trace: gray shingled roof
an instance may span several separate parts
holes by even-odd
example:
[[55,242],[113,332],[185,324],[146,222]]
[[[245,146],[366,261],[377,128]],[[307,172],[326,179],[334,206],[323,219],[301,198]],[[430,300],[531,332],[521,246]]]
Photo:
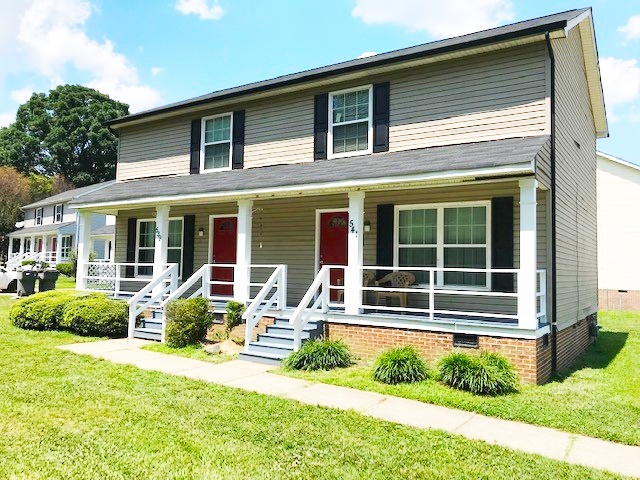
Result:
[[153,197],[229,192],[241,194],[243,190],[270,189],[280,187],[318,185],[349,180],[356,181],[386,177],[390,178],[455,170],[462,170],[512,165],[529,166],[549,137],[538,136],[427,148],[407,151],[381,153],[354,157],[284,165],[278,165],[195,175],[150,178],[124,182],[119,182],[84,196],[74,203],[83,205],[110,202],[122,202]]
[[30,204],[23,206],[22,209],[34,208],[44,206],[68,202],[77,197],[93,191],[114,182],[114,180],[100,183],[65,191]]
[[9,235],[26,235],[30,234],[35,235],[46,232],[54,232],[59,230],[67,226],[74,224],[76,222],[66,222],[64,223],[60,223],[43,225],[19,229],[8,234]]
[[118,124],[180,109],[267,90],[313,80],[330,76],[434,55],[442,53],[523,36],[543,33],[567,27],[568,22],[590,10],[590,8],[582,8],[554,14],[478,32],[401,49],[364,58],[352,60],[244,85],[218,91],[112,120],[106,123],[113,126]]

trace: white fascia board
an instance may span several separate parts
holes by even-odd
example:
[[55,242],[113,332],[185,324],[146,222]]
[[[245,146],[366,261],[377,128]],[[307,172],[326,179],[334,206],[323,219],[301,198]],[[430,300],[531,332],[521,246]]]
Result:
[[300,194],[319,193],[345,191],[363,189],[374,189],[378,187],[408,187],[419,184],[437,183],[447,181],[454,183],[489,176],[533,174],[535,171],[533,162],[480,169],[446,171],[406,176],[386,177],[362,180],[348,180],[336,182],[257,189],[229,192],[188,194],[168,196],[146,197],[132,200],[74,204],[72,208],[81,209],[114,208],[125,209],[129,207],[150,206],[180,202],[191,203],[198,201],[212,201],[235,200],[245,198],[278,197],[296,196]]
[[640,170],[640,165],[638,165],[633,163],[603,152],[599,151],[597,151],[597,156],[599,156],[603,158],[614,162],[622,165],[636,170]]

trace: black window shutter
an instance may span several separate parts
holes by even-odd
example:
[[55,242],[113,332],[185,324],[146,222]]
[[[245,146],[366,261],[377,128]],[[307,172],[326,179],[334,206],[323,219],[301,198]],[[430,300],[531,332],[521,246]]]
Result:
[[232,141],[233,145],[232,150],[232,169],[243,169],[243,159],[245,136],[245,111],[243,110],[233,112],[233,137]]
[[200,160],[201,138],[201,119],[193,119],[191,125],[191,135],[190,158],[190,174],[196,174],[200,173]]
[[[377,208],[376,252],[376,264],[382,266],[393,266],[393,262],[394,254],[393,250],[394,242],[394,204],[379,204]],[[378,272],[377,278],[380,278],[390,272],[385,270]]]
[[314,120],[314,160],[327,159],[327,143],[328,121],[328,93],[315,95]]
[[[137,218],[128,218],[127,235],[126,263],[135,263],[136,259],[136,247],[137,225]],[[134,277],[134,267],[128,265],[125,270],[125,277]]]
[[182,272],[182,279],[185,280],[193,274],[194,260],[195,223],[195,215],[185,215],[183,219],[183,249]]
[[390,86],[389,82],[386,82],[373,85],[373,153],[389,151],[389,121],[390,99]]
[[[491,248],[492,268],[513,268],[514,264],[514,240],[513,236],[514,224],[513,214],[514,202],[513,197],[496,197],[492,199],[491,214],[491,241],[492,243]],[[514,274],[493,274],[492,279],[492,290],[499,292],[514,292]]]

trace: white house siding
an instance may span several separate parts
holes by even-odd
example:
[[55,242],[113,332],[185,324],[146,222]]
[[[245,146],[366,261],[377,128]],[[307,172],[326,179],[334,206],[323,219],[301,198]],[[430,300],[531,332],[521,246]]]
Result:
[[640,167],[634,168],[598,155],[597,185],[598,193],[598,285],[600,290],[617,290],[640,291]]
[[572,29],[568,38],[553,40],[556,63],[556,193],[557,210],[556,215],[557,247],[557,320],[559,329],[565,328],[597,311],[598,293],[597,275],[596,160],[594,123],[590,107],[589,96],[578,29]]
[[[444,145],[537,135],[548,133],[548,109],[545,50],[544,44],[539,42],[516,47],[374,76],[364,80],[345,82],[338,77],[332,85],[230,106],[202,111],[198,117],[241,109],[246,110],[244,166],[250,168],[276,164],[313,162],[314,94],[383,81],[390,81],[390,151],[397,151]],[[155,121],[144,125],[121,128],[117,177],[119,181],[154,176],[189,174],[190,131],[193,115]]]

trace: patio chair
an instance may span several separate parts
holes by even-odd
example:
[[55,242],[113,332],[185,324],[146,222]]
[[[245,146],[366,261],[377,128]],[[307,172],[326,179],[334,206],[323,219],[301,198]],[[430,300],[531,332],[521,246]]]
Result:
[[[390,288],[406,288],[415,283],[415,275],[409,272],[397,271],[399,272],[391,272],[375,282],[375,286],[380,286],[389,285]],[[407,304],[407,292],[385,291],[377,291],[376,303],[380,306],[382,298],[386,302],[388,298],[397,298],[401,307],[406,308]]]
[[[367,287],[371,285],[374,281],[375,277],[375,272],[371,270],[364,270],[363,273],[363,287]],[[337,290],[336,293],[337,298],[337,302],[342,302],[344,295],[344,289],[340,290]],[[344,282],[343,279],[338,279],[336,286],[342,286]],[[365,298],[366,298],[366,294],[370,292],[364,291]],[[365,301],[366,304],[366,299]]]

